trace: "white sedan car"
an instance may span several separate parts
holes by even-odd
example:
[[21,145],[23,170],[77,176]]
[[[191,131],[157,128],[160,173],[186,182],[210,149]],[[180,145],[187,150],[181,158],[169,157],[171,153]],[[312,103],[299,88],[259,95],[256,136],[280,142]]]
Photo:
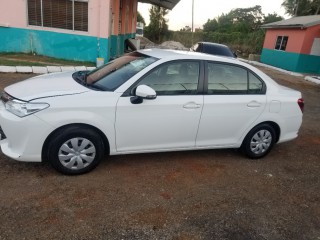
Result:
[[260,70],[234,59],[201,54],[200,53],[153,49],[139,51],[126,55],[92,71],[51,74],[34,77],[28,80],[6,87],[1,96],[0,117],[1,148],[4,154],[19,161],[37,162],[48,160],[55,169],[65,174],[80,174],[92,170],[107,153],[111,155],[135,153],[186,150],[225,148],[241,148],[249,158],[259,158],[265,156],[275,144],[296,138],[302,122],[303,101],[300,92],[279,85]]

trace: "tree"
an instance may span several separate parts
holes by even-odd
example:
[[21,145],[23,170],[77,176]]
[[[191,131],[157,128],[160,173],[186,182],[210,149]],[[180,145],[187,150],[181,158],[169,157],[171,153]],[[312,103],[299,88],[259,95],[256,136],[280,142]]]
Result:
[[138,10],[137,15],[137,22],[140,22],[144,24],[145,27],[146,23],[144,18],[140,13]]
[[243,30],[242,31],[247,31],[249,32],[257,30],[260,26],[262,22],[264,16],[260,5],[256,5],[256,6],[248,8],[238,8],[231,11],[228,15],[232,18],[233,24],[237,25],[238,24],[240,26],[235,26]]
[[272,13],[274,14],[269,14],[265,16],[264,17],[263,24],[266,24],[279,21],[283,20],[283,17],[278,15],[277,13]]
[[168,10],[162,7],[157,6],[153,6],[149,9],[150,17],[150,23],[145,29],[145,33],[146,37],[155,41],[160,42],[161,40],[161,36],[166,35],[168,31],[168,26],[167,24],[168,20],[164,17],[168,14]]
[[180,31],[185,32],[191,32],[192,31],[190,26],[185,26],[184,28],[180,29]]
[[203,26],[203,30],[206,32],[213,32],[218,30],[218,23],[216,19],[211,19],[213,20],[208,19],[206,23]]
[[286,11],[286,13],[292,16],[298,16],[315,15],[320,13],[320,0],[284,0],[282,4]]
[[310,15],[316,15],[320,14],[320,0],[313,0],[310,5],[310,12],[309,10]]
[[223,14],[216,19],[208,20],[203,26],[203,30],[206,32],[222,32],[220,33],[236,32],[247,33],[256,31],[262,23],[264,18],[260,5],[256,5],[256,6],[248,8],[239,8],[231,10],[228,14]]

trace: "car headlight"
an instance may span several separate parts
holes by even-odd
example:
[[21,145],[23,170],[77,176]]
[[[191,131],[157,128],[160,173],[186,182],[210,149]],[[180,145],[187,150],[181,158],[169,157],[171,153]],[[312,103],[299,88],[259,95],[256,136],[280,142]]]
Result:
[[40,111],[49,107],[50,105],[46,103],[34,103],[26,102],[12,98],[12,97],[5,93],[3,93],[1,97],[6,109],[7,110],[15,115],[20,117],[24,117],[34,113]]

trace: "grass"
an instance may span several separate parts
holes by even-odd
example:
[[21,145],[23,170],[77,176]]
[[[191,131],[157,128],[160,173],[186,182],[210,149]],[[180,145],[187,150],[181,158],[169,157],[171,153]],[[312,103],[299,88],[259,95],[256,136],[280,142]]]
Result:
[[90,67],[95,66],[95,64],[91,62],[75,61],[60,59],[43,56],[30,54],[18,53],[0,53],[0,66],[85,66]]

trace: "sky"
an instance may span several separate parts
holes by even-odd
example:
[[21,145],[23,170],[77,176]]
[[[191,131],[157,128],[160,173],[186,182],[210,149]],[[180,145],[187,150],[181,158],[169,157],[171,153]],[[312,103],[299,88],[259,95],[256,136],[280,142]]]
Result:
[[[261,5],[263,14],[273,13],[275,12],[279,15],[288,18],[283,7],[281,7],[282,0],[218,0],[220,1],[212,0],[194,0],[194,28],[203,28],[202,26],[206,23],[208,19],[212,19],[217,17],[224,13],[229,13],[232,9],[239,8],[245,8],[252,7],[256,5]],[[169,20],[168,24],[170,30],[179,30],[185,26],[192,26],[192,0],[181,0],[175,7],[172,11],[170,11],[166,18]],[[149,24],[149,13],[148,9],[152,6],[149,4],[142,3],[138,2],[138,11],[141,13],[145,20],[147,25]]]

